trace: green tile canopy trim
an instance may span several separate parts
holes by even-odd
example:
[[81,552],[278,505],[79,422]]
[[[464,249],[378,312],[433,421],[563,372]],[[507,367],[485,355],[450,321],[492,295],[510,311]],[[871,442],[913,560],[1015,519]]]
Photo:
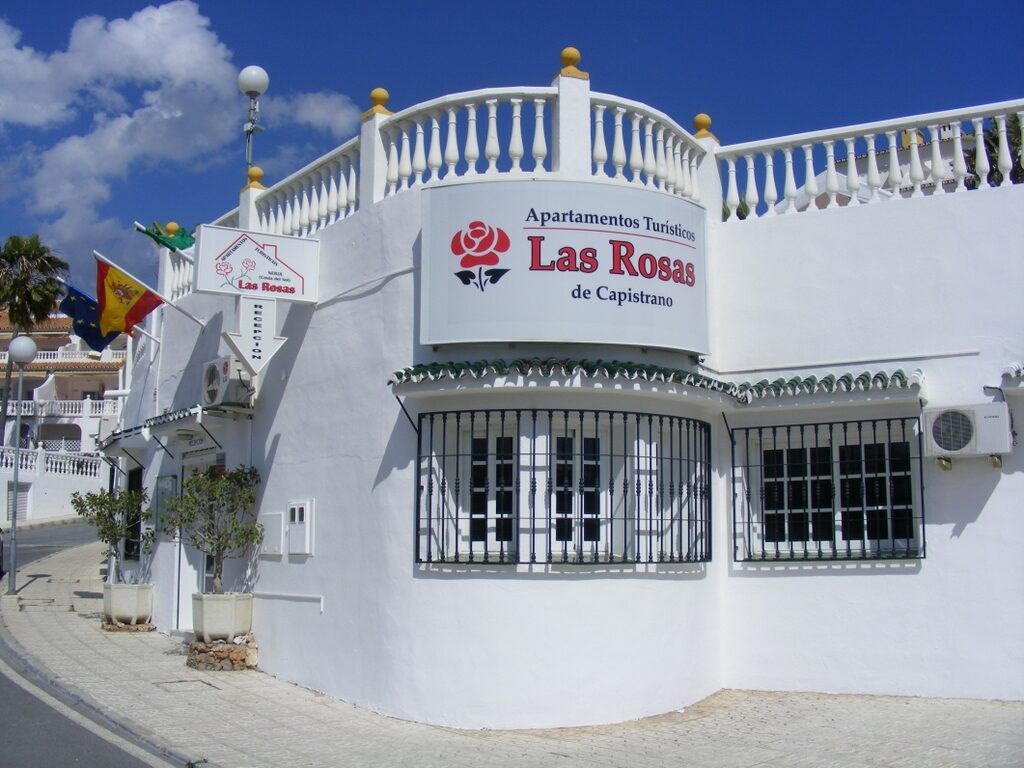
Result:
[[545,358],[522,358],[511,361],[501,360],[454,361],[417,364],[395,372],[387,383],[393,385],[511,375],[550,377],[582,375],[588,378],[620,379],[672,383],[725,394],[743,405],[763,398],[851,392],[873,390],[907,390],[921,385],[924,376],[918,370],[908,375],[902,368],[889,373],[883,371],[827,375],[819,379],[815,376],[748,382],[726,382],[690,370],[616,360]]

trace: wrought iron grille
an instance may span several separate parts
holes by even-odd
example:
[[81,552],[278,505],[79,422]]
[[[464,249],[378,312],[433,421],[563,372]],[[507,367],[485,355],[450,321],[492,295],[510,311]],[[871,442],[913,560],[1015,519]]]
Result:
[[416,559],[422,563],[572,563],[671,563],[705,561],[710,557],[710,430],[706,422],[666,415],[598,410],[494,409],[422,413],[419,418],[418,485]]
[[917,417],[744,428],[732,429],[732,469],[734,556],[737,561],[780,560],[924,558],[925,539],[920,425]]

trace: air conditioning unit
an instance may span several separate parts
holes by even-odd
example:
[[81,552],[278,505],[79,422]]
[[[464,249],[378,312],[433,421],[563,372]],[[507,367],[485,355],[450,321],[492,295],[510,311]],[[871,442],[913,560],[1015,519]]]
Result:
[[1004,454],[1011,452],[1011,434],[1008,405],[1003,402],[927,409],[923,411],[924,425],[924,452],[926,456],[944,457],[985,456]]
[[240,366],[230,357],[221,357],[203,364],[200,386],[200,398],[202,406],[214,406],[229,405],[246,407],[250,405],[250,388],[239,377]]

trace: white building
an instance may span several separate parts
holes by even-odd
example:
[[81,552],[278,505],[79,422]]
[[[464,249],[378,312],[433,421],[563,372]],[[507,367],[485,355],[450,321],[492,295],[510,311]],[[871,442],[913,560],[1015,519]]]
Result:
[[[108,436],[118,424],[121,404],[118,394],[126,392],[126,337],[122,337],[101,353],[92,352],[73,332],[71,319],[58,312],[33,329],[32,335],[39,349],[35,360],[25,367],[22,401],[17,401],[17,372],[14,373],[3,438],[0,442],[0,483],[4,488],[0,518],[6,527],[10,523],[13,506],[15,445],[18,440],[15,417],[20,408],[21,416],[18,521],[32,523],[76,516],[69,500],[72,493],[94,491],[108,487],[110,469],[96,450],[98,441]],[[8,343],[15,329],[4,311],[0,315],[0,370],[6,367]]]
[[[163,253],[160,287],[207,324],[201,328],[174,311],[157,310],[148,329],[163,340],[140,349],[120,431],[104,443],[111,457],[127,451],[145,466],[132,474],[156,496],[174,492],[191,467],[253,463],[263,474],[259,512],[267,531],[261,555],[235,568],[236,587],[252,584],[262,669],[390,716],[464,727],[531,727],[619,721],[677,709],[724,687],[1014,699],[1024,698],[1022,452],[1011,435],[1011,415],[1022,418],[1024,187],[1008,183],[971,189],[964,155],[981,166],[973,131],[996,126],[1002,151],[990,165],[1006,178],[1012,161],[1006,116],[1024,111],[1024,100],[722,147],[699,115],[692,134],[652,107],[594,91],[570,50],[551,87],[501,88],[451,95],[392,114],[378,90],[358,136],[267,190],[254,182],[219,225],[319,241],[319,282],[315,305],[277,301],[279,348],[254,382],[229,359],[222,333],[239,331],[235,296],[194,291],[191,265],[179,253]],[[156,620],[163,631],[191,629],[190,594],[204,586],[205,563],[196,553],[165,537],[155,551]],[[952,134],[943,155],[929,155],[941,126]],[[722,219],[742,202],[752,215]],[[879,170],[905,164],[907,179]],[[925,138],[901,147],[904,130]]]

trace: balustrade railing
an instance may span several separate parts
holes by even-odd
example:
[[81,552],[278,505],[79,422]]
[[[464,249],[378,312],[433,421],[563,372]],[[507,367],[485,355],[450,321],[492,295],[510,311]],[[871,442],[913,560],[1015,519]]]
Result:
[[[705,152],[691,134],[665,115],[641,104],[596,92],[591,99],[593,118],[592,155],[595,177],[617,180],[634,185],[657,189],[695,201],[699,200],[697,168]],[[628,153],[625,136],[630,135]]]
[[83,400],[24,400],[20,401],[12,400],[8,402],[8,417],[14,417],[20,409],[22,417],[87,417],[116,416],[120,414],[121,401],[113,399],[94,400],[87,399]]
[[[126,359],[126,350],[111,350],[107,349],[102,354],[88,350],[54,350],[37,352],[34,363],[57,362],[99,362],[122,361]],[[8,352],[3,350],[0,354],[0,364],[6,364]]]
[[381,134],[387,153],[386,197],[416,186],[438,181],[480,176],[491,177],[501,174],[546,173],[551,171],[549,119],[557,89],[553,87],[536,88],[504,88],[455,94],[418,105],[393,115],[381,124]]
[[[725,206],[731,221],[817,210],[821,204],[826,208],[981,189],[1012,184],[1011,171],[1020,166],[1019,148],[1015,160],[1009,126],[1011,115],[1024,119],[1024,99],[777,138],[721,147],[715,152],[721,166]],[[1024,134],[1024,120],[1019,129]]]
[[[20,475],[38,476],[44,474],[93,478],[99,477],[103,463],[102,458],[97,455],[66,453],[52,453],[39,449],[20,449],[17,453],[17,460]],[[0,446],[0,471],[13,471],[15,460],[15,449],[11,446]]]
[[262,194],[256,204],[260,231],[293,236],[309,236],[329,225],[354,213],[358,207],[358,176],[359,138],[354,138],[275,185]]

